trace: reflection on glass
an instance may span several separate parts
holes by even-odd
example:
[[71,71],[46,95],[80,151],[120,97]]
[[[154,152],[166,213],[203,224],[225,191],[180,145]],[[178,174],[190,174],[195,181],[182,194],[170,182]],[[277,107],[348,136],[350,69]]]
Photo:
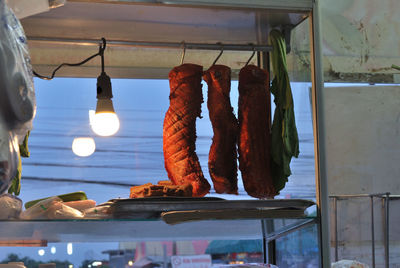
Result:
[[78,156],[82,157],[86,157],[91,155],[94,153],[95,149],[96,148],[94,139],[89,137],[80,137],[78,138],[74,138],[72,145],[72,151]]

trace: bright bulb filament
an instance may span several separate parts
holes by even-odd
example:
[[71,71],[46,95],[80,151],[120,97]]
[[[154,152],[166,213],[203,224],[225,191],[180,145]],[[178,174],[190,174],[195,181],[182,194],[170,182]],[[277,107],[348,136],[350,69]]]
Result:
[[90,121],[92,129],[97,135],[102,136],[109,136],[113,135],[119,130],[120,124],[118,117],[115,113],[107,112],[103,113],[95,113],[94,115],[89,113],[90,115]]

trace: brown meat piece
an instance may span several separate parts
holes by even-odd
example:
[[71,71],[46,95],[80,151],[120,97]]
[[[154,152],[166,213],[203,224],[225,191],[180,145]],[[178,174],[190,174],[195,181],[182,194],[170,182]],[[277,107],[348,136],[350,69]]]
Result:
[[237,179],[237,149],[236,147],[238,131],[238,124],[230,102],[231,70],[229,67],[221,65],[214,65],[204,73],[203,78],[208,83],[208,99],[207,104],[214,134],[209,154],[208,166],[210,175],[213,182],[215,191],[219,193],[238,194]]
[[154,197],[158,196],[159,197],[192,197],[192,184],[174,185],[155,185],[148,183],[143,185],[131,187],[130,192],[130,198],[135,198]]
[[270,132],[269,127],[270,107],[268,95],[269,93],[269,76],[267,72],[254,65],[249,65],[241,69],[239,76],[239,102],[238,109],[239,131],[239,143],[238,147],[239,155],[239,168],[241,172],[244,185],[246,192],[251,196],[259,198],[273,198],[276,194],[273,184],[270,169]]
[[193,188],[193,196],[198,197],[206,195],[210,189],[210,185],[204,177],[195,149],[196,133],[196,118],[201,116],[201,104],[203,101],[201,80],[202,76],[202,66],[191,64],[184,64],[173,68],[169,74],[170,88],[170,106],[165,116],[163,128],[163,146],[165,166],[169,178],[174,184],[179,185],[190,183]]

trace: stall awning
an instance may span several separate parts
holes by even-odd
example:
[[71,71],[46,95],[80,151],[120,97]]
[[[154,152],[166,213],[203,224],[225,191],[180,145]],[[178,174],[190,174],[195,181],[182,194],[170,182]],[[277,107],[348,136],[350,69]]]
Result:
[[262,240],[214,240],[212,241],[211,241],[207,248],[205,253],[213,255],[218,254],[240,253],[244,252],[251,253],[262,252],[263,250],[262,244]]

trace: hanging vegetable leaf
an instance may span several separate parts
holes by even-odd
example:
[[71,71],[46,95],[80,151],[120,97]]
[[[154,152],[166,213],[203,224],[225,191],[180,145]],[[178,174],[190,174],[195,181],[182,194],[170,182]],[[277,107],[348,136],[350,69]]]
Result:
[[29,130],[24,138],[23,143],[19,145],[20,156],[21,155],[23,157],[29,157],[30,155],[29,149],[28,146],[28,140],[30,133],[30,131]]
[[24,138],[23,142],[19,146],[19,153],[18,160],[19,160],[16,174],[12,181],[11,185],[8,190],[8,193],[18,195],[20,194],[21,185],[22,169],[22,164],[21,157],[28,157],[31,155],[30,154],[28,146],[28,139],[30,134],[30,130],[28,132]]
[[269,36],[273,49],[271,53],[271,59],[273,72],[275,76],[272,82],[271,91],[274,96],[274,101],[276,106],[272,125],[271,134],[272,143],[271,144],[271,173],[273,178],[274,186],[277,192],[284,188],[289,176],[291,175],[290,164],[292,157],[298,157],[299,153],[299,140],[295,120],[293,100],[287,68],[286,57],[286,46],[283,34],[277,30],[272,30]]

